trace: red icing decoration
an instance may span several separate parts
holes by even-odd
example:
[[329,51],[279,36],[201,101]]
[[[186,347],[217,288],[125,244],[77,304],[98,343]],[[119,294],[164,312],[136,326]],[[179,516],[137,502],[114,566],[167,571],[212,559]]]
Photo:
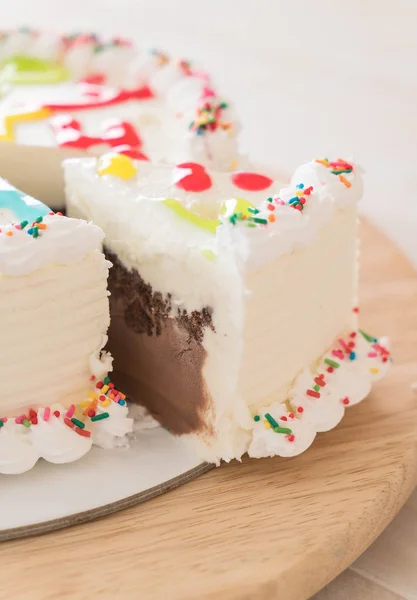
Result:
[[96,85],[103,85],[106,81],[106,75],[103,73],[91,73],[84,78],[80,80],[80,83],[84,83]]
[[151,90],[148,86],[143,86],[130,90],[108,88],[104,86],[88,83],[80,83],[81,95],[88,98],[87,102],[68,104],[45,104],[42,108],[47,108],[54,112],[63,111],[67,112],[72,111],[81,110],[102,108],[125,102],[131,100],[142,100],[152,98],[153,94]]
[[212,182],[210,177],[203,166],[197,163],[191,162],[186,162],[177,165],[177,169],[191,170],[191,173],[185,170],[183,176],[180,171],[175,173],[176,177],[174,182],[176,186],[188,192],[202,192],[212,188]]
[[243,190],[250,191],[260,191],[265,190],[270,187],[273,182],[273,180],[263,175],[255,173],[241,172],[237,172],[231,176],[232,182],[235,186]]
[[51,125],[56,138],[57,142],[60,147],[71,148],[86,150],[94,146],[105,144],[115,151],[128,156],[134,159],[143,160],[149,160],[147,156],[141,151],[142,141],[133,125],[130,123],[113,119],[103,125],[104,133],[102,136],[96,137],[83,134],[81,124],[69,115],[54,116],[51,120]]
[[216,95],[215,91],[211,87],[207,86],[204,86],[200,96],[200,99],[204,99],[210,97],[215,97]]

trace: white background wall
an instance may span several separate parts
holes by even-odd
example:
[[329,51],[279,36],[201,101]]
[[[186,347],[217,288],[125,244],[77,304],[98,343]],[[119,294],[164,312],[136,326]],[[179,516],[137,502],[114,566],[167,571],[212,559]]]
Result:
[[301,162],[320,155],[354,157],[367,171],[364,211],[391,234],[417,260],[417,1],[411,0],[157,0],[0,0],[1,28],[23,25],[66,31],[85,30],[130,36],[146,47],[156,47],[200,63],[213,75],[218,87],[237,107],[244,126],[243,144],[253,158],[287,172]]

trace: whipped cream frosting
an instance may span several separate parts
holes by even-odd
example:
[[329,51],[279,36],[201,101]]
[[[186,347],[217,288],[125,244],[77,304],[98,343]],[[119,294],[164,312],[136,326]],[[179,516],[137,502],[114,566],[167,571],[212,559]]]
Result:
[[76,461],[87,453],[94,444],[104,448],[109,448],[127,444],[126,435],[132,431],[133,420],[127,416],[128,412],[128,407],[113,403],[105,408],[97,407],[97,414],[102,415],[109,412],[111,417],[89,423],[89,431],[91,435],[87,437],[80,435],[65,423],[66,409],[61,405],[55,404],[47,408],[49,415],[45,421],[45,408],[38,408],[36,423],[27,426],[17,423],[11,418],[4,423],[0,430],[0,474],[19,474],[31,469],[40,458],[52,463],[61,464]]
[[[19,277],[30,274],[50,264],[63,265],[70,265],[79,261],[90,252],[100,247],[104,236],[102,230],[93,224],[80,220],[52,214],[44,217],[42,222],[46,227],[36,239],[27,233],[27,229],[18,229],[12,224],[1,226],[0,239],[0,273],[7,276]],[[13,235],[8,235],[9,231]]]
[[[118,239],[117,222],[124,222],[127,214],[135,215],[140,229],[139,220],[148,222],[153,232],[146,241],[146,252],[163,251],[166,245],[166,229],[170,228],[170,243],[180,245],[192,251],[197,245],[217,258],[232,248],[246,264],[246,269],[255,270],[267,261],[309,245],[323,226],[339,210],[356,205],[362,194],[361,169],[348,162],[351,171],[344,176],[349,187],[320,163],[313,161],[297,169],[287,186],[265,174],[249,171],[230,174],[214,172],[197,163],[181,163],[173,167],[147,164],[132,160],[136,174],[127,181],[114,174],[100,174],[100,163],[107,159],[104,155],[101,159],[72,159],[65,161],[67,193],[71,210],[75,209],[74,214],[91,219],[106,230],[107,237]],[[124,231],[122,244],[128,254],[134,254],[138,243],[138,232],[134,223],[131,228]],[[311,179],[320,184],[310,190],[302,210],[297,210],[292,199],[302,197],[301,192],[309,188]],[[115,225],[108,222],[112,213]],[[256,208],[256,214],[250,213],[251,207]],[[116,202],[118,215],[114,214]]]
[[[387,338],[375,339],[363,335],[359,330],[351,333],[346,340],[355,340],[354,350],[347,353],[339,342],[319,360],[319,364],[313,373],[310,369],[306,369],[297,377],[285,403],[276,402],[266,407],[262,407],[256,414],[248,453],[250,457],[283,456],[294,456],[306,450],[313,442],[317,433],[327,431],[333,428],[342,420],[346,408],[360,402],[369,394],[373,382],[377,381],[386,375],[390,365],[390,357]],[[268,414],[272,416],[281,428],[291,429],[291,432],[276,432],[268,420]]]

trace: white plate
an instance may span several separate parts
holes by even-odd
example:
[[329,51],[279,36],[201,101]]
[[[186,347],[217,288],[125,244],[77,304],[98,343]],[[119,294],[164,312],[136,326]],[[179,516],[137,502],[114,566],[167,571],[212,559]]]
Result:
[[160,427],[141,432],[128,448],[105,450],[94,447],[85,457],[74,463],[63,465],[55,465],[40,460],[31,471],[20,475],[0,476],[0,541],[45,532],[90,520],[142,502],[184,483],[206,471],[213,466],[204,463],[183,443]]

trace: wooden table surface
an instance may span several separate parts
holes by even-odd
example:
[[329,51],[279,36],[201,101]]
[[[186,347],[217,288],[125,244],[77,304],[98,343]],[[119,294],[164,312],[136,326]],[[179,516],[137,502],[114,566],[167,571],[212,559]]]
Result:
[[[345,419],[335,430],[321,435],[306,453],[293,459],[245,460],[243,464],[224,465],[177,489],[146,503],[97,521],[38,537],[3,543],[0,547],[1,580],[0,599],[29,600],[139,598],[145,600],[244,599],[251,598],[297,600],[308,598],[344,570],[370,545],[397,513],[412,491],[417,479],[417,403],[410,386],[416,373],[417,325],[417,276],[392,244],[370,226],[363,226],[362,325],[371,332],[389,332],[392,338],[395,363],[388,377],[377,385],[370,397],[361,404],[348,410]],[[363,599],[391,600],[414,597],[408,593],[392,592],[393,584],[389,574],[410,570],[416,582],[417,545],[402,546],[405,536],[417,533],[404,523],[392,525],[385,535],[385,551],[379,549],[380,541],[338,579],[316,596],[316,600]],[[372,581],[378,561],[382,579]],[[416,508],[415,499],[409,503],[409,512]]]

